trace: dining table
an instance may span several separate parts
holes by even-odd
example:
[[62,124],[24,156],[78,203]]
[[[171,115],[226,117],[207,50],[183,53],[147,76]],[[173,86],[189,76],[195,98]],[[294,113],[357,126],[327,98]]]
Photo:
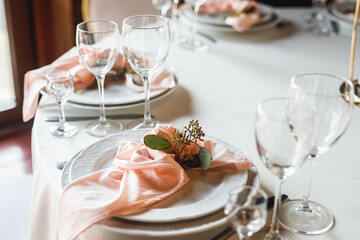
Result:
[[[171,93],[151,101],[151,112],[155,117],[175,126],[185,126],[191,119],[198,120],[205,134],[216,137],[240,149],[251,161],[257,169],[260,181],[260,187],[267,192],[269,196],[273,195],[277,179],[265,166],[258,155],[255,138],[255,117],[258,103],[265,99],[286,96],[293,76],[304,73],[326,73],[349,78],[349,69],[351,37],[345,35],[327,36],[319,35],[307,29],[304,18],[310,8],[276,8],[282,22],[269,29],[251,32],[219,31],[200,27],[199,31],[216,41],[209,41],[209,47],[207,51],[194,52],[185,50],[176,44],[172,44],[165,63],[176,74],[177,86]],[[78,127],[78,133],[70,138],[53,137],[48,130],[55,123],[45,121],[45,117],[58,116],[56,101],[44,95],[41,99],[34,119],[32,131],[32,156],[34,181],[33,185],[30,215],[30,240],[57,239],[57,214],[59,199],[62,189],[61,183],[63,174],[56,164],[62,161],[68,161],[81,150],[101,139],[86,134],[85,127],[91,120],[75,121],[68,121]],[[351,123],[346,131],[336,144],[318,158],[314,172],[310,199],[326,206],[334,216],[334,226],[324,234],[310,235],[294,233],[295,239],[304,240],[329,240],[358,239],[360,235],[360,157],[356,149],[360,140],[360,108],[354,107]],[[174,236],[129,235],[104,227],[99,223],[91,228],[105,239],[212,239],[228,227],[229,222],[212,228]],[[306,163],[294,174],[285,179],[282,191],[290,199],[300,199],[305,192],[305,180],[307,176],[308,168]],[[65,107],[66,116],[98,116],[98,109],[87,108],[68,103]],[[107,109],[106,114],[142,114],[144,110],[142,103],[134,106]],[[360,51],[356,49],[354,77],[358,78],[360,71]],[[126,127],[130,119],[118,119]],[[228,239],[235,240],[239,237],[235,234]],[[266,224],[270,224],[270,216]]]

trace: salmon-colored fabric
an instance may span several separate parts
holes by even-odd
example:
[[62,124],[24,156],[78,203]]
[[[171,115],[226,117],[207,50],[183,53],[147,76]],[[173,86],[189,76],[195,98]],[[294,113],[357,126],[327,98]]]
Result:
[[[75,90],[77,90],[85,88],[92,84],[95,79],[94,75],[80,62],[76,48],[74,47],[58,59],[49,65],[30,71],[25,74],[24,83],[23,119],[24,122],[28,121],[33,118],[37,110],[40,91],[46,89],[46,74],[53,70],[61,69],[70,71],[73,76]],[[156,75],[150,83],[150,91],[172,88],[176,85],[174,75],[165,69]],[[128,67],[128,63],[125,57],[119,53],[113,69],[124,69]],[[131,74],[127,74],[125,82],[127,86],[135,91],[144,91],[143,87],[134,84]]]
[[[93,225],[111,217],[116,216],[136,214],[145,211],[150,208],[152,204],[170,196],[184,186],[189,180],[184,170],[174,159],[175,154],[149,149],[143,143],[131,142],[120,142],[117,155],[114,161],[114,167],[96,172],[81,178],[68,185],[61,194],[58,212],[58,235],[60,240],[65,240],[74,239],[87,229]],[[210,151],[212,158],[210,168],[225,167],[227,166],[241,170],[251,167],[252,163],[241,154],[233,151],[213,141],[207,140],[203,144]],[[160,125],[149,133],[154,134],[158,134],[170,140],[173,128],[172,125]]]
[[[203,4],[199,7],[199,13],[204,14],[230,13],[228,14],[230,15],[226,17],[225,22],[233,27],[237,32],[242,32],[248,29],[255,24],[261,20],[261,17],[259,13],[259,9],[257,1],[245,0],[208,0]],[[245,13],[250,7],[254,7],[254,11],[250,13]]]

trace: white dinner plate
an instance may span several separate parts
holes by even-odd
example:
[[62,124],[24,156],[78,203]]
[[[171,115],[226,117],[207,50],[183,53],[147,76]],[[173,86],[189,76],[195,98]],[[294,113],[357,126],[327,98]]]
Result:
[[330,8],[331,13],[340,19],[348,22],[353,23],[353,17],[352,17],[348,15],[349,13],[354,15],[355,13],[356,2],[343,2],[341,3],[332,4]]
[[[137,92],[133,90],[126,86],[124,82],[119,82],[113,83],[107,85],[104,90],[104,104],[107,109],[116,109],[134,107],[144,104],[144,92]],[[76,92],[69,98],[68,103],[76,107],[84,108],[89,109],[99,109],[99,92],[97,87],[95,88],[87,88]],[[167,70],[171,72],[175,79],[175,87],[168,89],[157,90],[155,91],[150,91],[150,101],[158,100],[172,93],[176,88],[178,84],[178,81],[173,71],[169,67]]]
[[[94,227],[103,232],[105,231],[112,235],[114,232],[116,233],[134,236],[147,237],[173,237],[180,236],[202,232],[227,224],[227,218],[224,214],[223,209],[218,210],[218,211],[202,217],[189,220],[163,223],[151,223],[131,221],[118,218],[112,218],[103,222]],[[61,187],[64,188],[70,183],[70,168],[73,162],[82,151],[80,151],[66,164],[62,172],[61,181]],[[248,177],[246,185],[256,186],[259,187],[260,181],[257,169],[255,167],[248,169]]]
[[[190,179],[189,183],[170,197],[165,199],[154,205],[152,209],[140,214],[123,217],[129,220],[147,222],[165,222],[191,219],[209,214],[222,208],[226,202],[226,193],[230,189],[238,186],[240,187],[244,185],[247,179],[247,171],[224,170],[218,171],[195,171],[187,170],[186,172]],[[142,141],[143,137],[149,130],[132,130],[119,133],[100,140],[86,148],[82,152],[73,162],[70,169],[70,180],[73,181],[81,177],[105,168],[112,167],[112,163],[117,151],[118,141]],[[229,147],[230,145],[214,138],[208,137]],[[237,148],[233,150],[242,153]]]
[[[246,32],[260,31],[268,29],[273,27],[277,25],[280,21],[279,16],[274,8],[268,5],[259,2],[259,11],[261,16],[261,20],[250,28],[245,31]],[[225,21],[225,14],[210,14],[212,15],[204,14],[199,14],[197,18],[197,22],[198,22],[200,26],[211,29],[225,31],[236,31],[232,26],[228,25]],[[192,9],[188,6],[184,6],[181,10],[181,15],[188,21],[192,21]]]

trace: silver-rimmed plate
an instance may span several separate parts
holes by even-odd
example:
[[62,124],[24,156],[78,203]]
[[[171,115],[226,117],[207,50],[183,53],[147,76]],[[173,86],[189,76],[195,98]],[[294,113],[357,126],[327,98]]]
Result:
[[[125,217],[121,217],[129,220],[145,222],[167,222],[191,219],[207,215],[220,209],[226,204],[226,196],[224,193],[235,187],[242,187],[245,183],[247,179],[247,171],[224,170],[218,171],[208,171],[204,172],[187,170],[186,172],[190,179],[189,183],[170,197],[154,205],[152,209],[140,214]],[[127,131],[104,138],[85,148],[73,162],[70,168],[70,180],[73,181],[79,178],[105,168],[112,167],[112,163],[117,151],[118,142],[123,141],[142,141],[143,137],[149,130],[135,130]],[[209,138],[229,147],[231,145],[210,136]],[[240,153],[242,152],[238,149],[231,147],[234,150]]]

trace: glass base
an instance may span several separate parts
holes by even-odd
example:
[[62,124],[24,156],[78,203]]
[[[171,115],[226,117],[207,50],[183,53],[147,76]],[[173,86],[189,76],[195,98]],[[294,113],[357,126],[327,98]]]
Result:
[[50,127],[50,133],[55,136],[58,137],[63,137],[68,138],[74,136],[78,131],[77,127],[69,124],[65,122],[63,125],[58,125],[60,124]]
[[280,222],[282,226],[289,230],[296,232],[307,234],[319,234],[328,231],[332,227],[334,220],[332,215],[328,209],[322,205],[316,202],[310,201],[310,205],[312,210],[311,212],[305,212],[297,210],[302,200],[292,200],[282,204],[280,215]]
[[269,233],[270,231],[270,227],[266,227],[262,229],[260,230],[262,231],[257,232],[252,235],[251,240],[295,240],[297,239],[295,235],[285,229],[280,229],[280,235],[274,235]]
[[114,134],[119,132],[123,130],[123,127],[121,123],[112,120],[108,120],[104,123],[100,123],[98,120],[88,124],[86,127],[86,132],[91,135],[97,137],[102,137]]
[[155,128],[156,124],[168,124],[165,122],[160,120],[154,119],[151,120],[151,122],[144,122],[143,118],[138,120],[132,121],[132,122],[128,124],[127,129],[140,129]]
[[183,49],[193,51],[206,51],[209,47],[208,45],[202,42],[197,40],[191,41],[188,40],[179,44]]

